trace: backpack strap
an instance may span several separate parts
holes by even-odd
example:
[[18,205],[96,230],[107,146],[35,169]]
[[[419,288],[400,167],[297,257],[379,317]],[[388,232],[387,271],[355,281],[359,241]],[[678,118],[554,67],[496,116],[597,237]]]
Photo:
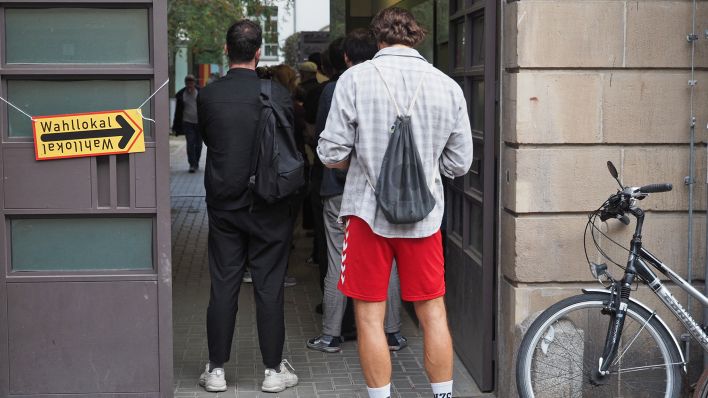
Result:
[[[387,82],[386,81],[380,68],[375,62],[371,61],[366,61],[371,63],[375,68],[378,72],[386,88],[390,98],[395,107],[398,116],[405,116],[401,114],[401,113],[397,103]],[[426,76],[423,76],[418,84],[412,99],[405,115],[410,116],[413,108],[417,99],[424,80]]]
[[424,77],[422,77],[417,87],[406,114],[407,116],[411,116],[412,110],[418,97],[423,83]]
[[[258,153],[261,137],[262,123],[263,121],[259,121],[256,133],[253,139],[250,167],[249,180],[250,185],[255,183],[255,174],[258,162]],[[260,92],[259,96],[263,106],[270,106],[270,102],[272,86],[272,83],[270,79],[260,79]]]
[[402,116],[400,109],[392,93],[388,84],[385,79],[381,70],[373,61],[367,61],[369,62],[373,65],[378,72],[386,88],[390,98],[396,109],[397,114],[398,116]]

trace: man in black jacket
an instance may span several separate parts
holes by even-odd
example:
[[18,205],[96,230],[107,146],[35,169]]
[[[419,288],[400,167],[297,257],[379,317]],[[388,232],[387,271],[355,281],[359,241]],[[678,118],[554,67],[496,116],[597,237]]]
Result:
[[185,76],[185,87],[176,93],[176,106],[172,128],[176,135],[184,134],[186,138],[186,148],[189,166],[189,172],[194,173],[199,167],[199,161],[201,156],[202,142],[198,128],[197,100],[199,92],[199,88],[196,84],[195,78],[192,74]]
[[[207,147],[205,178],[206,198],[209,221],[208,255],[211,280],[211,292],[207,315],[207,329],[209,352],[209,362],[199,382],[208,391],[226,391],[223,364],[229,360],[238,304],[237,300],[246,263],[249,264],[255,291],[259,344],[266,370],[262,390],[268,392],[278,392],[297,384],[298,380],[287,360],[281,358],[284,342],[284,281],[292,234],[294,213],[290,202],[286,200],[275,204],[253,201],[248,186],[251,158],[259,120],[261,83],[255,71],[260,55],[262,36],[260,25],[248,20],[241,20],[230,27],[227,33],[227,49],[230,65],[227,75],[202,89],[198,101],[198,111],[202,136]],[[278,103],[285,111],[287,118],[293,123],[293,107],[289,92],[277,83],[273,83],[271,101]]]

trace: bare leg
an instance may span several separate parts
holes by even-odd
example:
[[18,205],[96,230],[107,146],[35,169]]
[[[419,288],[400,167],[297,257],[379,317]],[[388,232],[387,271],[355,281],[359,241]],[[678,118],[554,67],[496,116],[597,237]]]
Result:
[[452,379],[453,369],[453,362],[452,343],[451,336],[449,331],[445,305],[443,297],[430,300],[417,302],[414,303],[416,313],[421,325],[424,337],[424,364],[429,379],[431,383],[445,382]]
[[389,350],[383,324],[386,310],[386,302],[370,302],[354,299],[355,313],[358,335],[358,343],[360,359],[361,364],[367,386],[373,388],[382,387],[390,383],[391,375],[391,363]]

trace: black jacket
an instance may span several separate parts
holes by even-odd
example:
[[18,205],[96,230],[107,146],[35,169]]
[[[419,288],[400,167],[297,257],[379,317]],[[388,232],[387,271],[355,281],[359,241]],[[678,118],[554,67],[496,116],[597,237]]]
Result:
[[[175,135],[179,135],[183,134],[183,127],[182,129],[183,117],[184,103],[183,94],[186,90],[186,87],[178,91],[175,95],[176,102],[176,106],[173,120],[172,129],[175,133]],[[196,89],[199,94],[200,88],[196,85]]]
[[[234,210],[250,205],[251,199],[248,190],[248,182],[253,143],[258,125],[261,107],[260,96],[260,81],[254,70],[239,68],[233,68],[225,76],[201,89],[197,101],[200,133],[207,147],[207,155],[205,173],[206,201],[208,206],[225,210]],[[293,107],[290,93],[282,86],[274,82],[272,87],[273,95],[272,101],[279,103],[285,111],[287,118],[293,123]]]

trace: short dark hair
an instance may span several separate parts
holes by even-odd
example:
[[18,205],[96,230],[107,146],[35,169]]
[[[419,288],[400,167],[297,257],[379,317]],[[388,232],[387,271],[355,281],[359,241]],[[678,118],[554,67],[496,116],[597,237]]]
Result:
[[376,41],[371,31],[363,28],[358,28],[353,30],[347,35],[342,44],[343,51],[351,63],[355,65],[368,60],[372,59],[378,50]]
[[247,19],[243,19],[235,23],[228,29],[226,37],[228,56],[230,62],[248,62],[255,58],[256,51],[260,48],[262,41],[262,31],[259,24]]
[[314,52],[316,53],[311,53],[308,57],[308,61],[315,63],[317,66],[318,70],[322,71],[322,60],[321,53],[319,52]]
[[330,63],[334,71],[334,74],[342,73],[346,68],[346,64],[344,58],[344,53],[342,45],[344,40],[343,36],[331,41],[327,51]]
[[400,44],[412,47],[418,44],[424,40],[426,32],[417,22],[411,12],[405,9],[398,7],[389,7],[378,12],[371,22],[371,30],[377,42],[391,45]]

